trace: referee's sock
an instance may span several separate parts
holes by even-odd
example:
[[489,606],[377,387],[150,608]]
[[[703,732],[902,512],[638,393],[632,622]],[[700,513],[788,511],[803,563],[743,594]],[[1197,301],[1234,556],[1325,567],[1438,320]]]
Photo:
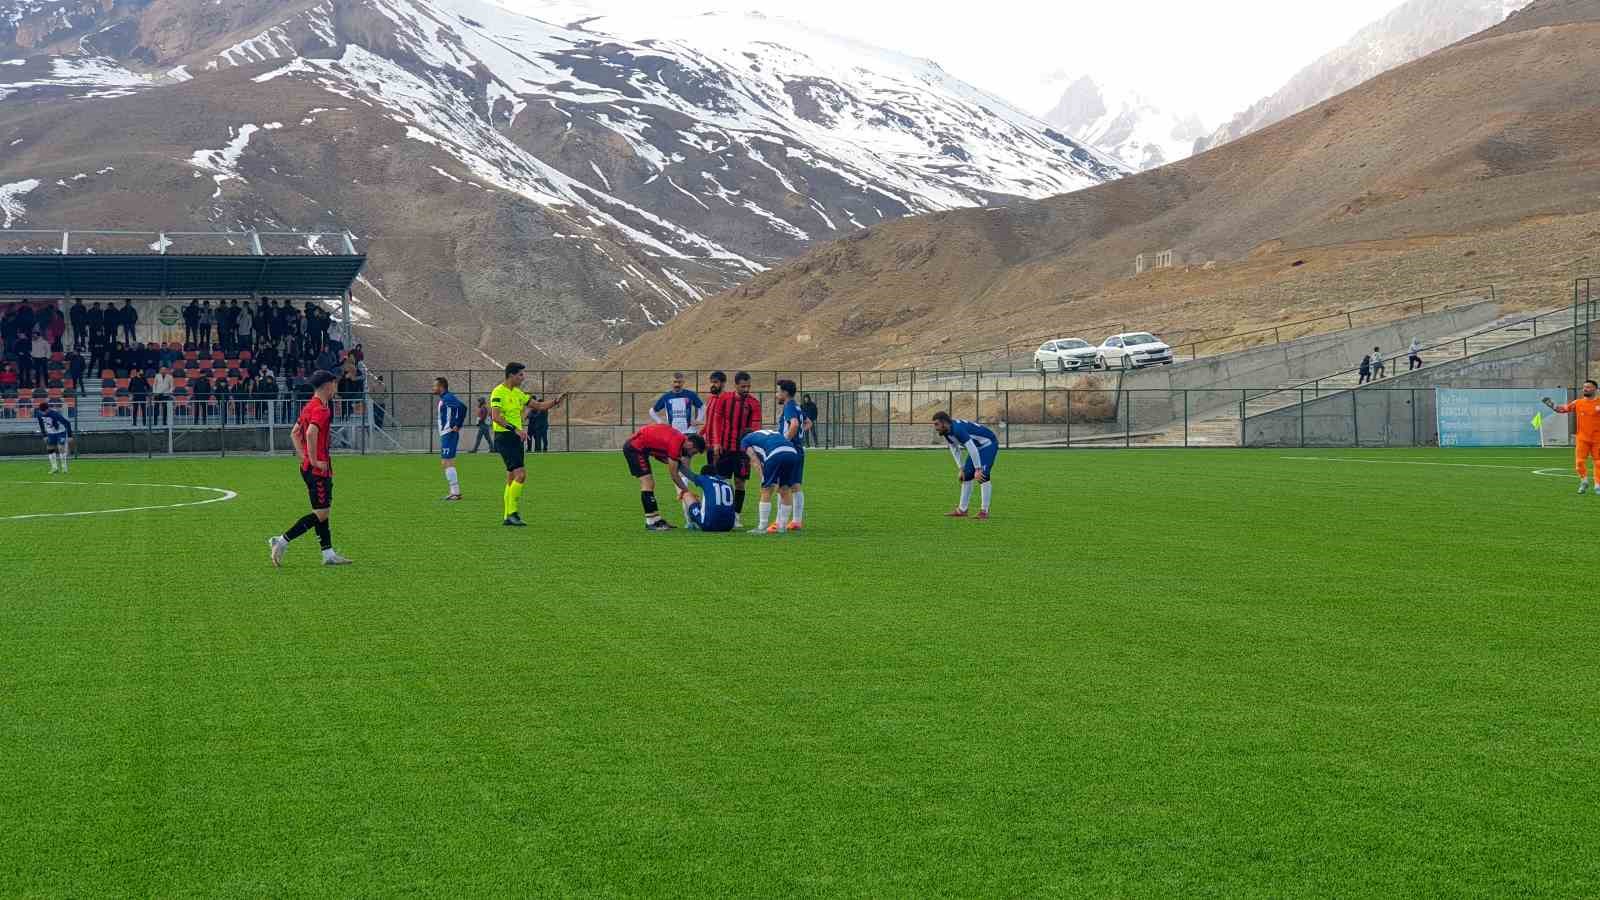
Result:
[[641,500],[644,512],[644,517],[647,524],[653,524],[661,520],[657,502],[655,495],[653,491],[641,491]]
[[505,517],[508,518],[519,513],[520,507],[520,499],[526,483],[513,481],[506,486],[504,496],[504,507]]
[[288,530],[283,535],[285,541],[293,541],[307,532],[318,527],[320,520],[315,514],[309,513],[300,519]]

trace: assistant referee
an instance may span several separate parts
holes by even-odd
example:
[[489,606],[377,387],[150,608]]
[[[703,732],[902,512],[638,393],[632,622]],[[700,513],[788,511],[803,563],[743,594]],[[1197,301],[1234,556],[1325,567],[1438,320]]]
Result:
[[526,476],[524,449],[528,435],[518,424],[524,421],[525,410],[548,411],[561,405],[566,395],[561,395],[550,401],[536,401],[521,389],[525,376],[526,365],[511,362],[505,368],[505,379],[490,392],[489,406],[495,449],[504,461],[507,472],[507,481],[503,498],[504,525],[522,527],[526,525],[520,515],[520,498],[525,486]]

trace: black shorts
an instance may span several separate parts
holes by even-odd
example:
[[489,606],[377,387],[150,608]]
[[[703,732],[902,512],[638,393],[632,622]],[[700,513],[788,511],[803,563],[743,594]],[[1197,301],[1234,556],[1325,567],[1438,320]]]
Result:
[[302,478],[306,485],[311,508],[315,510],[323,510],[331,508],[333,497],[333,480],[331,475],[323,475],[310,468],[304,468],[302,472]]
[[494,447],[503,460],[507,471],[511,472],[525,467],[525,447],[522,441],[515,432],[494,432]]
[[750,460],[746,453],[736,450],[719,450],[715,466],[717,475],[724,479],[736,478],[743,479],[748,479],[750,475]]
[[627,463],[629,472],[632,476],[641,478],[652,475],[650,456],[646,453],[637,449],[630,441],[624,443],[622,451]]

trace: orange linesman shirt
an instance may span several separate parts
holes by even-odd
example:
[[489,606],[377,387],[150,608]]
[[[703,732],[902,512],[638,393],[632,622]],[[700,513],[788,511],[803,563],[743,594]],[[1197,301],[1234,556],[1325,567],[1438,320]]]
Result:
[[1574,414],[1576,421],[1576,432],[1579,440],[1600,443],[1600,398],[1594,399],[1579,398],[1558,407],[1558,412]]

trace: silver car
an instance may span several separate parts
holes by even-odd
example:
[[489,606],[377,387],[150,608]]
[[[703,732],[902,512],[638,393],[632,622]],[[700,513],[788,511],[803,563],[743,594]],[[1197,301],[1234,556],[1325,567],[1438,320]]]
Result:
[[1040,373],[1055,372],[1087,371],[1094,368],[1097,354],[1096,348],[1086,341],[1079,339],[1058,339],[1044,343],[1036,352],[1034,358],[1036,367]]

